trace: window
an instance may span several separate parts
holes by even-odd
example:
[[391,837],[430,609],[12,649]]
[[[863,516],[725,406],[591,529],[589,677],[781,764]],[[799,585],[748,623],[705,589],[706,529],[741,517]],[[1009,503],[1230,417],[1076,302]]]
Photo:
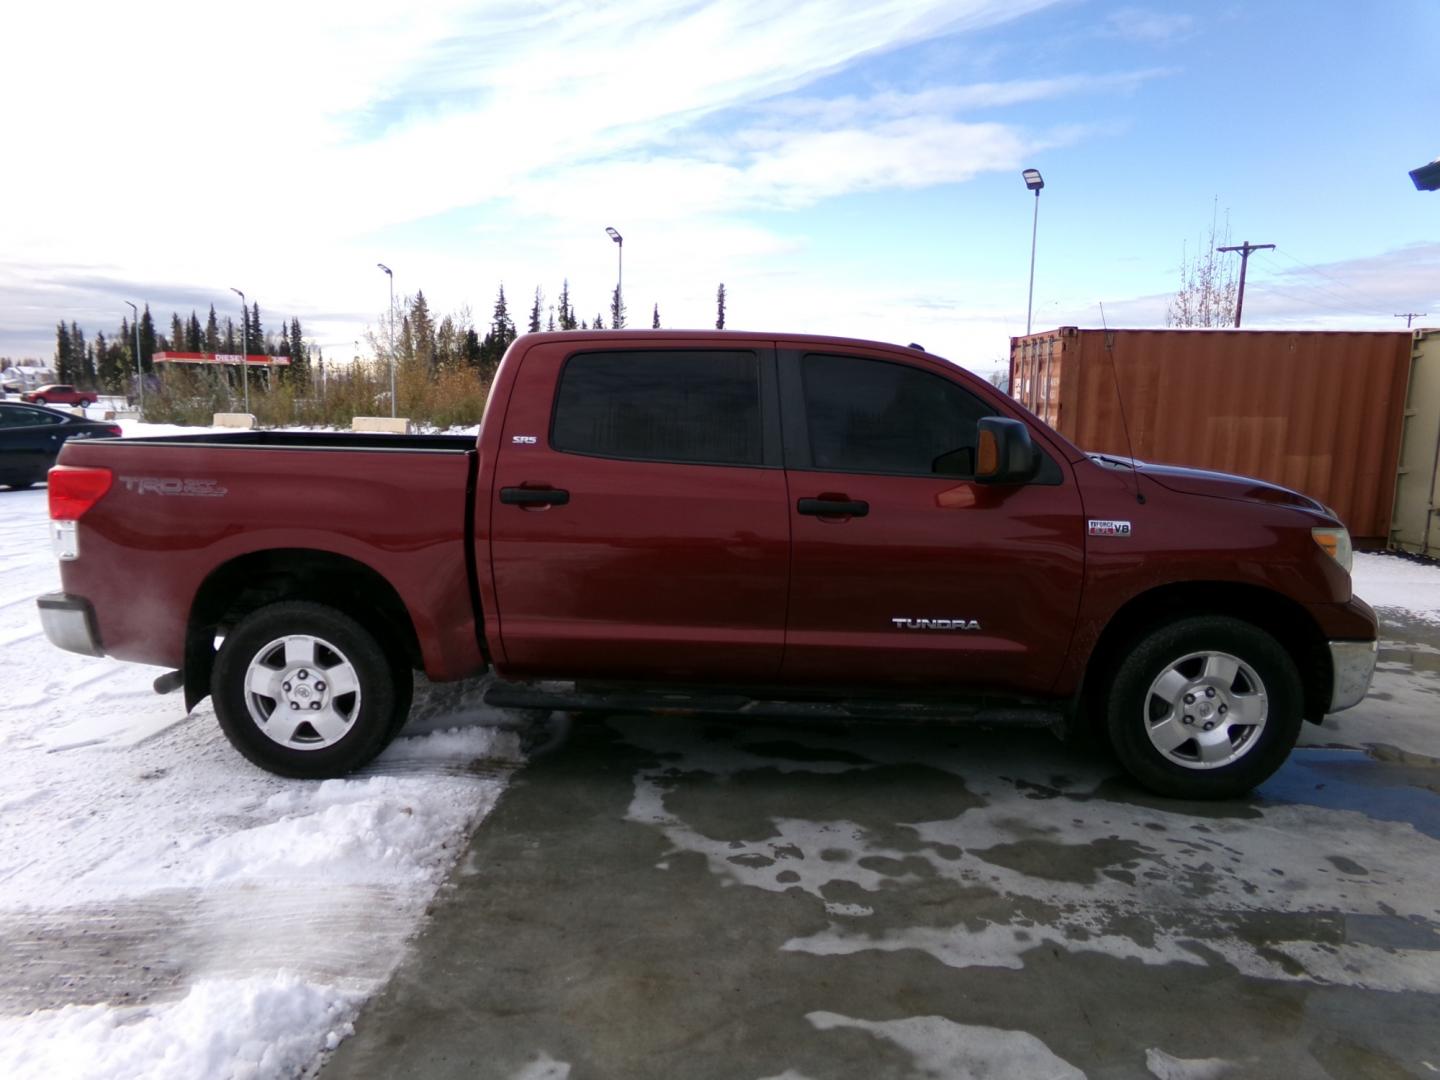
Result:
[[551,434],[551,445],[558,450],[609,457],[708,464],[757,465],[762,461],[761,417],[758,360],[754,352],[714,351],[645,351],[580,353],[568,359],[560,379]]
[[956,384],[932,373],[900,364],[854,357],[811,354],[801,360],[812,463],[815,468],[850,472],[973,477],[978,420],[995,411]]
[[20,406],[7,405],[0,407],[0,427],[11,428],[40,426],[63,423],[63,417],[36,409],[31,409]]

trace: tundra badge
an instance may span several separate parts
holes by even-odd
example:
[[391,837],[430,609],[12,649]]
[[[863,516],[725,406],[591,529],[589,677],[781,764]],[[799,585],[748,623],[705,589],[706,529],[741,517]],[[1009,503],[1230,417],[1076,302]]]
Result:
[[928,618],[915,618],[893,617],[890,622],[898,629],[922,630],[961,631],[977,631],[981,629],[980,625],[977,620],[958,618],[953,619],[941,618],[932,619]]

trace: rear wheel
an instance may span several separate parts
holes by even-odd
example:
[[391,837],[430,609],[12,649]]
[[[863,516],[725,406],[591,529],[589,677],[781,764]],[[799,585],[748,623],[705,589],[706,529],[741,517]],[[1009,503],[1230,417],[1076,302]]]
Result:
[[1253,625],[1231,617],[1198,616],[1166,624],[1137,641],[1115,671],[1104,713],[1111,743],[1122,764],[1139,783],[1158,794],[1187,799],[1221,799],[1242,796],[1276,772],[1294,746],[1304,719],[1301,681],[1291,656],[1274,637]]
[[305,778],[336,777],[365,765],[383,750],[403,722],[410,700],[408,670],[391,661],[373,635],[355,619],[333,608],[309,602],[287,601],[263,607],[241,620],[225,638],[214,665],[211,688],[217,715],[228,740],[250,761],[276,774]]

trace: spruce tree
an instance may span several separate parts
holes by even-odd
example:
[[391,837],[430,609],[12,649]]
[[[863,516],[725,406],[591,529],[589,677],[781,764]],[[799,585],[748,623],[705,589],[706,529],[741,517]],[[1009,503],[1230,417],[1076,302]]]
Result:
[[61,383],[74,383],[74,369],[70,330],[62,320],[57,326],[57,341],[55,359],[55,367],[57,378]]
[[534,295],[534,299],[530,315],[528,327],[528,332],[534,333],[540,331],[541,327],[542,293],[540,288],[537,284]]
[[168,344],[169,348],[179,351],[184,349],[185,327],[178,313],[172,313],[171,333]]
[[466,330],[461,350],[462,359],[466,365],[472,368],[478,368],[481,362],[482,350],[481,342],[475,328],[471,327]]
[[186,326],[186,337],[183,350],[191,352],[201,352],[203,343],[202,332],[198,317],[192,308],[192,313]]
[[573,330],[580,328],[575,316],[575,311],[569,295],[568,284],[568,279],[564,279],[559,300],[559,330]]
[[219,331],[215,307],[211,304],[204,333],[204,343],[203,352],[218,353],[221,349],[222,339]]
[[76,378],[84,388],[94,388],[94,357],[86,343],[84,334],[76,322],[71,322],[71,340],[72,362]]
[[598,313],[590,328],[592,329],[599,330],[605,329],[603,314]]
[[658,308],[658,301],[654,306],[652,316],[652,329],[657,329],[661,328],[661,323]]
[[144,308],[140,323],[140,341],[141,365],[143,372],[147,374],[153,371],[153,355],[156,350],[156,334],[152,317],[147,303]]
[[108,344],[103,333],[98,331],[95,342],[96,364],[96,373],[100,388],[112,392],[119,391],[122,382],[120,374],[122,359],[119,346]]
[[422,290],[418,290],[412,303],[408,317],[412,354],[415,360],[420,363],[427,374],[433,374],[435,370],[437,350],[435,325]]
[[248,346],[252,352],[263,353],[265,340],[258,307],[258,302],[252,302],[252,312],[247,316],[249,325],[248,330]]
[[291,382],[297,387],[306,388],[310,387],[311,377],[310,360],[307,349],[304,343],[302,327],[298,317],[292,317],[289,334],[291,364],[289,369]]
[[224,336],[221,340],[224,354],[235,355],[239,350],[239,342],[235,327],[231,318],[227,316],[225,322]]
[[726,293],[724,284],[720,283],[717,293],[717,314],[716,329],[725,329],[726,307]]
[[618,330],[625,327],[625,308],[620,287],[618,283],[612,295],[612,301],[610,306],[611,318],[611,327]]

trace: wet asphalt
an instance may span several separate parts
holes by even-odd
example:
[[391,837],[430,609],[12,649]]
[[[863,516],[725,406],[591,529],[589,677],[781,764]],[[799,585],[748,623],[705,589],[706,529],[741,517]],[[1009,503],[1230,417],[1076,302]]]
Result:
[[553,718],[537,735],[547,740],[476,832],[407,957],[321,1072],[322,1077],[672,1078],[1153,1077],[1171,1080],[1229,1077],[1435,1077],[1440,1061],[1440,627],[1389,619],[1372,699],[1307,734],[1288,764],[1250,799],[1216,805],[1163,801],[1136,790],[1106,758],[1076,755],[1045,733],[914,727],[734,724],[670,717]]

